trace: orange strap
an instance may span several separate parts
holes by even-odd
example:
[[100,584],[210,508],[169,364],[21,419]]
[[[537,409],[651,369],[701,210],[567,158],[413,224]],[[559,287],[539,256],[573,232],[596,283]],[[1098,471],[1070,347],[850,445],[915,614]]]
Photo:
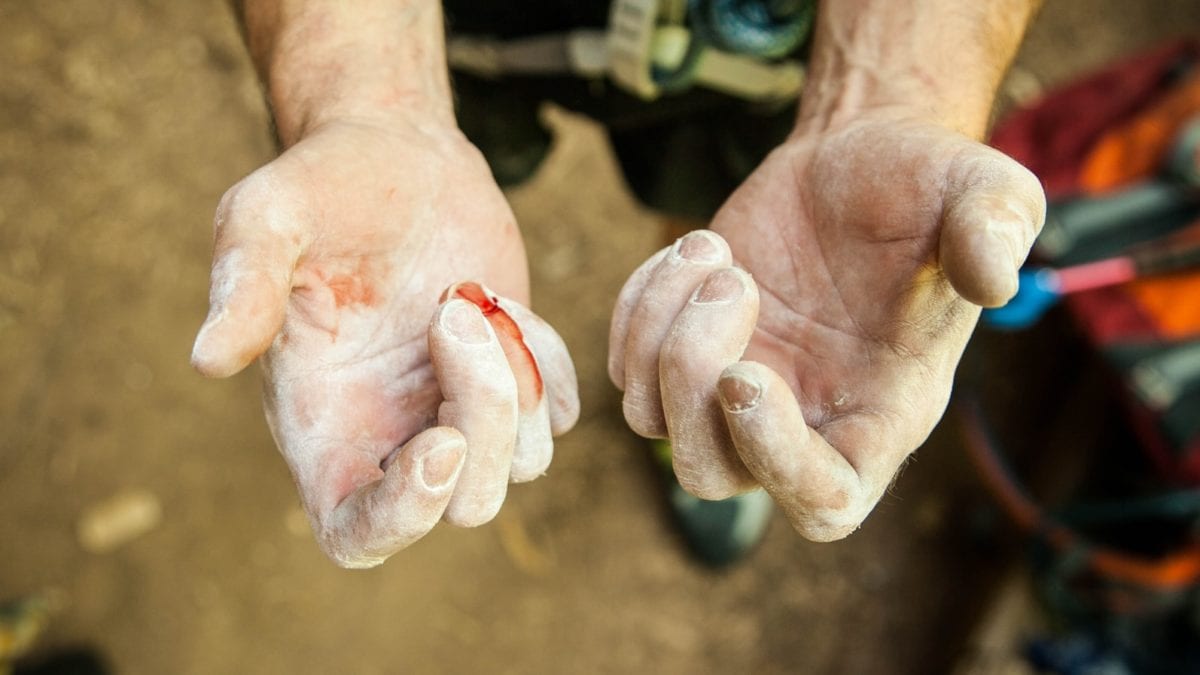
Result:
[[1131,183],[1157,174],[1179,130],[1194,116],[1200,113],[1200,71],[1193,74],[1130,122],[1112,129],[1097,142],[1083,162],[1079,184],[1086,193],[1101,194]]

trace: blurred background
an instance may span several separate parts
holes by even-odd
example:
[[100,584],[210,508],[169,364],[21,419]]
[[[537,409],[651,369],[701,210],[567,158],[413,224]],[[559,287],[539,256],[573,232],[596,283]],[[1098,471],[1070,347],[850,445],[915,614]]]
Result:
[[[212,212],[224,189],[274,155],[267,112],[231,13],[221,0],[0,1],[0,603],[9,602],[0,644],[39,632],[25,666],[77,648],[88,648],[115,673],[466,672],[695,672],[838,673],[1030,672],[1013,641],[1040,628],[1025,580],[1025,547],[984,493],[953,417],[948,415],[859,532],[837,544],[808,544],[777,518],[762,545],[740,564],[719,573],[693,563],[672,526],[644,442],[627,431],[604,367],[611,303],[630,271],[661,244],[661,221],[631,198],[601,128],[584,118],[550,106],[543,117],[556,136],[549,157],[530,181],[508,193],[528,241],[536,309],[563,333],[579,369],[584,416],[560,442],[548,477],[514,489],[497,521],[473,531],[443,527],[376,570],[348,573],[320,554],[262,418],[256,369],[224,381],[205,381],[187,366],[192,339],[206,312]],[[1068,463],[1121,436],[1100,375],[1068,321],[1055,313],[1031,333],[1001,334],[980,330],[965,363],[994,371],[986,397],[1001,436],[1041,460],[1060,450]],[[1112,60],[1184,35],[1200,35],[1200,5],[1194,1],[1046,0],[1001,94],[1003,110]]]

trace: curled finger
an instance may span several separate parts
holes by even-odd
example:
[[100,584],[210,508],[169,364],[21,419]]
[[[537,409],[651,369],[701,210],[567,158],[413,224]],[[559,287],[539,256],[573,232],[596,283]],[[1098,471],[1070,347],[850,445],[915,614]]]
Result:
[[[881,424],[861,416],[849,416],[834,429],[839,442],[856,446],[837,448],[807,423],[792,391],[781,377],[765,365],[743,361],[726,369],[718,385],[722,406],[734,444],[743,463],[787,515],[793,526],[805,537],[816,542],[843,538],[858,528],[885,491],[901,462],[912,448],[904,448],[904,439],[885,433]],[[855,465],[847,459],[847,453],[859,459]]]
[[[544,473],[548,467],[553,453],[549,386],[544,377],[542,361],[525,331],[529,326],[523,326],[512,313],[522,306],[514,301],[500,297],[478,282],[464,282],[451,287],[447,292],[448,296],[464,299],[478,307],[498,338],[514,377],[516,386],[518,421],[510,475],[513,482],[524,482],[532,480]],[[565,356],[565,347],[559,339],[560,356]],[[569,368],[573,379],[573,369],[567,356]],[[556,363],[559,370],[562,363]]]
[[659,380],[659,363],[661,348],[676,318],[696,289],[712,271],[730,266],[732,259],[728,246],[720,236],[707,230],[697,230],[679,239],[653,270],[631,316],[624,353],[625,364],[623,410],[626,420],[634,432],[645,437],[665,437],[668,432],[662,404]]
[[443,303],[436,312],[429,331],[430,356],[444,400],[438,410],[438,424],[459,430],[467,441],[467,459],[443,518],[451,523],[462,526],[475,526],[490,521],[496,514],[505,498],[517,432],[517,384],[504,351],[492,327],[475,304],[456,298]]
[[630,276],[619,293],[614,308],[610,326],[609,347],[607,366],[610,379],[617,388],[623,391],[625,387],[625,353],[631,319],[643,292],[653,272],[659,264],[671,251],[673,247],[664,247],[641,264]]
[[740,460],[731,440],[717,393],[717,384],[725,368],[740,359],[753,333],[758,313],[758,292],[749,274],[736,268],[725,268],[711,273],[680,312],[663,344],[660,366],[660,382],[664,410],[672,446],[674,471],[680,483],[688,492],[705,499],[723,499],[754,487],[755,481]]
[[452,495],[455,483],[463,467],[467,449],[466,440],[457,430],[436,426],[420,433],[400,448],[379,479],[363,485],[345,498],[326,516],[321,518],[316,530],[321,547],[338,565],[348,568],[367,568],[377,566],[393,554],[405,548],[428,533],[441,518]]
[[546,322],[527,307],[506,298],[499,298],[500,305],[518,324],[537,362],[545,388],[545,396],[549,404],[550,425],[553,436],[559,436],[570,430],[578,420],[580,408],[576,370],[566,345],[561,336]]

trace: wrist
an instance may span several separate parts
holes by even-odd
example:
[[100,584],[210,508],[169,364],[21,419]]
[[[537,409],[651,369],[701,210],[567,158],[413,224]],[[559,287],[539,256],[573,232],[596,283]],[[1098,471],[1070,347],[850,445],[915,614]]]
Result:
[[247,40],[260,75],[265,84],[279,136],[285,147],[290,146],[318,127],[337,120],[382,121],[399,116],[430,125],[454,125],[453,106],[446,63],[440,3],[435,0],[364,0],[353,3],[330,3],[299,0],[249,1],[245,9]]
[[979,140],[986,131],[996,90],[1037,4],[1037,0],[983,0],[966,4],[956,0],[923,0],[901,3],[890,0],[832,0],[822,3],[809,77],[797,122],[797,134],[839,127],[864,116],[916,119],[938,124]]

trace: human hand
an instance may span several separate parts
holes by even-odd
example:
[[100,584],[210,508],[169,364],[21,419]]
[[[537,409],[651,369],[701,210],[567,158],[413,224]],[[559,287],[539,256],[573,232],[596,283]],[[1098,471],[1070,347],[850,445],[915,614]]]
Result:
[[671,437],[676,475],[684,488],[700,497],[718,500],[761,483],[804,537],[822,541],[845,537],[869,514],[907,456],[922,443],[945,409],[955,367],[982,307],[1003,304],[1016,290],[1016,274],[1044,220],[1045,199],[1037,179],[1013,160],[943,126],[917,118],[880,112],[817,131],[799,132],[772,153],[715,216],[711,232],[695,231],[650,259],[630,277],[617,302],[610,341],[609,375],[624,392],[624,414],[633,430],[646,437]]
[[[210,313],[196,340],[192,362],[204,375],[232,375],[263,353],[265,409],[272,433],[292,472],[318,541],[330,557],[344,567],[370,567],[423,536],[441,519],[468,527],[491,520],[504,500],[508,481],[528,481],[544,473],[552,454],[551,434],[565,433],[579,415],[574,369],[560,336],[530,311],[526,259],[514,217],[481,157],[454,126],[392,114],[384,118],[334,119],[312,128],[285,153],[228,190],[217,211]],[[459,286],[439,301],[450,286],[474,279],[488,284],[501,298],[474,284]]]

